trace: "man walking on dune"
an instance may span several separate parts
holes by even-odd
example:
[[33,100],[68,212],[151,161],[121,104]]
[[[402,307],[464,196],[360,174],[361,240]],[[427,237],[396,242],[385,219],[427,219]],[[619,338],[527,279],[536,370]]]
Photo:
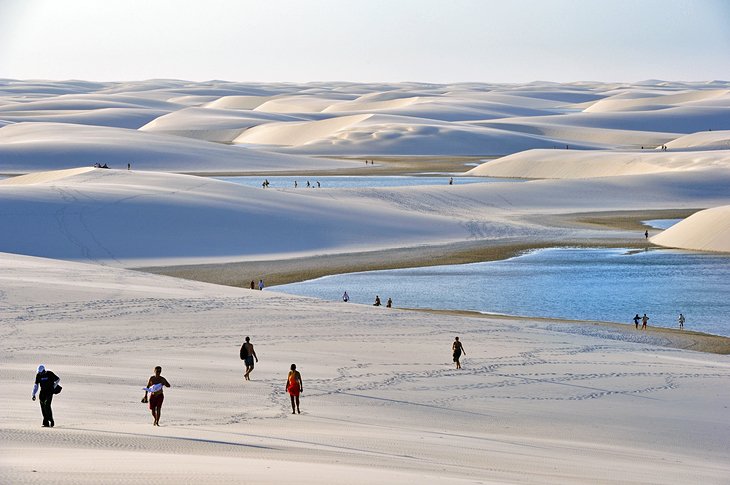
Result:
[[148,402],[148,393],[150,393],[149,400],[149,407],[153,416],[153,425],[158,427],[161,414],[161,409],[164,398],[163,387],[171,387],[169,383],[161,374],[162,367],[157,365],[154,369],[155,374],[149,378],[147,386],[145,389],[145,394],[141,402],[146,403]]
[[36,394],[40,386],[39,400],[43,418],[42,427],[53,427],[55,425],[51,406],[53,395],[57,393],[56,389],[60,390],[59,384],[60,378],[52,372],[45,369],[45,365],[39,365],[32,394],[32,400],[36,401]]
[[465,354],[462,343],[459,340],[458,335],[452,345],[453,359],[456,365],[456,369],[461,369],[460,358],[463,352],[464,356]]
[[254,367],[254,358],[257,363],[258,360],[253,344],[250,343],[250,338],[247,336],[240,350],[240,357],[244,362],[246,366],[246,371],[244,375],[245,380],[250,380],[249,374],[253,371]]

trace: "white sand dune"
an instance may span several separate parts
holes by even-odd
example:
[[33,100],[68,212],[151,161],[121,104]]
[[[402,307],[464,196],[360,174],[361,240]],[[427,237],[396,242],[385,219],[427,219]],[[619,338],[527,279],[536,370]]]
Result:
[[[309,154],[373,156],[448,155],[502,156],[533,148],[634,148],[663,145],[683,134],[730,129],[730,86],[726,83],[674,83],[654,81],[632,84],[598,83],[561,84],[540,82],[518,85],[467,83],[440,85],[416,83],[236,83],[220,81],[196,83],[174,80],[154,80],[122,83],[52,82],[0,81],[0,121],[57,122],[135,128],[166,133],[224,143],[237,139],[255,149],[278,147],[285,151]],[[252,132],[250,122],[239,125],[233,113],[223,114],[220,110],[233,110],[244,119],[260,121]],[[294,120],[275,115],[294,115]],[[191,105],[200,111],[186,111]],[[311,120],[299,124],[296,119]],[[361,115],[357,124],[351,121]]]
[[730,99],[730,90],[724,89],[718,89],[716,90],[708,90],[698,91],[694,90],[675,94],[655,95],[644,97],[634,97],[628,98],[620,95],[602,99],[592,104],[583,111],[587,112],[606,112],[629,111],[642,111],[663,109],[683,104],[706,101],[711,100],[712,103],[717,103],[718,99]]
[[[413,483],[436,484],[497,483],[723,483],[730,473],[727,446],[728,357],[661,348],[662,334],[613,331],[619,339],[608,340],[595,335],[591,326],[436,315],[300,298],[269,291],[241,290],[98,266],[0,254],[2,293],[0,297],[0,386],[1,482],[14,484],[42,480],[53,483],[279,483],[326,484]],[[53,400],[55,429],[41,429],[39,405],[29,399],[35,370],[40,361],[60,376],[64,391]],[[154,365],[161,365],[168,381],[160,428],[151,426],[150,410],[138,401]],[[300,415],[292,415],[283,385],[290,363],[296,363],[304,382]],[[243,380],[238,350],[245,335],[251,335],[259,360],[249,382]],[[450,344],[458,333],[467,351],[461,372],[452,369]]]
[[401,245],[416,245],[424,241],[442,242],[469,238],[469,232],[458,221],[437,215],[389,207],[370,200],[357,202],[305,196],[305,191],[295,192],[257,189],[211,179],[188,176],[120,170],[82,169],[0,181],[0,195],[3,211],[0,222],[8,233],[0,243],[2,251],[39,255],[64,259],[81,259],[128,266],[136,266],[191,261],[224,261],[245,258],[363,250]]
[[60,123],[19,123],[6,125],[0,129],[0,173],[10,174],[34,171],[77,167],[81,165],[91,166],[95,163],[105,163],[114,168],[125,168],[129,162],[135,170],[163,170],[175,172],[212,173],[294,170],[306,171],[360,166],[359,163],[271,153],[212,143],[201,140],[108,127],[79,125]]
[[249,130],[234,141],[236,143],[245,143],[269,145],[301,145],[311,143],[320,139],[335,136],[339,133],[344,132],[353,125],[369,119],[372,115],[365,114],[340,117],[317,121],[310,121],[279,123],[270,123],[259,128]]
[[302,119],[286,115],[265,113],[253,111],[240,111],[232,109],[222,109],[191,107],[170,113],[155,119],[140,128],[140,131],[190,137],[218,143],[230,143],[249,128],[274,121],[301,121]]
[[279,97],[266,101],[253,109],[259,111],[273,113],[297,113],[320,112],[334,103],[338,103],[343,99],[350,99],[349,95],[343,94],[341,95],[330,95],[327,97],[320,95],[309,96],[303,95]]
[[472,124],[488,127],[525,132],[537,129],[550,129],[543,127],[556,126],[575,127],[662,133],[667,134],[676,133],[675,137],[680,135],[710,130],[725,130],[730,129],[730,119],[727,115],[729,107],[723,106],[708,106],[694,107],[680,106],[661,110],[651,111],[591,113],[568,113],[557,115],[522,118],[518,117],[484,121]]
[[651,238],[651,242],[662,246],[703,251],[710,251],[730,253],[730,205],[702,210],[696,213],[659,234]]
[[[305,256],[337,257],[378,249],[413,251],[444,243],[522,243],[644,238],[634,232],[570,223],[564,214],[706,208],[650,240],[665,246],[727,252],[730,244],[730,160],[724,144],[730,125],[729,82],[554,83],[500,84],[192,82],[166,79],[130,82],[20,81],[1,79],[0,84],[0,174],[28,174],[0,181],[0,483],[295,483],[303,484],[438,483],[601,483],[722,484],[730,477],[729,357],[670,348],[701,348],[699,335],[656,329],[636,333],[631,327],[426,313],[322,301],[265,291],[242,290],[136,272],[121,268],[211,262],[290,260]],[[251,188],[207,178],[172,173],[312,171],[360,167],[360,163],[311,156],[510,155],[475,168],[469,175],[547,178],[523,182],[338,189]],[[29,400],[36,368],[42,362],[62,377],[63,393],[54,399],[55,429],[41,429],[38,404]],[[141,389],[156,364],[170,381],[160,427],[152,427]],[[301,415],[292,415],[283,381],[293,361],[305,379]],[[243,381],[238,349],[245,335],[251,335],[259,358],[251,381]],[[461,372],[452,368],[450,344],[459,334],[467,351]],[[144,129],[97,126],[126,119],[133,128],[134,112],[148,118]],[[669,151],[624,149],[644,145],[669,145]],[[93,162],[102,162],[132,171],[89,168]]]
[[0,113],[0,117],[8,122],[19,123],[25,122],[42,123],[61,123],[80,124],[96,126],[104,126],[131,129],[138,129],[151,121],[168,113],[167,111],[138,108],[103,108],[86,111],[38,111],[6,112]]
[[485,162],[466,173],[475,176],[532,178],[571,178],[576,179],[625,175],[638,175],[677,171],[700,170],[715,168],[730,170],[730,150],[684,152],[647,150],[635,151],[531,150]]
[[262,104],[272,99],[272,96],[223,96],[210,101],[205,104],[204,107],[214,109],[248,110],[249,111],[253,110]]
[[4,207],[0,220],[7,234],[0,242],[0,251],[66,259],[86,260],[127,267],[284,258],[475,240],[563,238],[596,236],[590,231],[559,229],[543,224],[536,215],[588,211],[710,207],[727,203],[730,170],[692,171],[629,177],[608,177],[590,180],[561,180],[518,183],[427,186],[380,189],[333,189],[329,190],[261,189],[192,176],[120,170],[83,169],[0,181],[0,201]]
[[[554,147],[557,142],[553,139],[529,134],[515,133],[465,124],[449,123],[437,120],[389,115],[358,114],[310,122],[268,123],[248,130],[235,139],[233,143],[260,144],[267,147],[285,146],[290,153],[367,155],[371,154],[401,156],[405,154],[416,155],[466,156],[491,155],[514,152],[537,147]],[[580,144],[578,148],[592,148],[596,145]]]
[[718,131],[705,131],[682,136],[666,143],[666,147],[671,150],[726,150],[730,149],[730,130],[720,130]]

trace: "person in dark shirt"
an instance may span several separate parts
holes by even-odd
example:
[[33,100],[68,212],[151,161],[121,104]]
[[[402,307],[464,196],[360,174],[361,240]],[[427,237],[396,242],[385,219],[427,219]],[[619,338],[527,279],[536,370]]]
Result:
[[37,393],[40,387],[39,400],[43,418],[43,427],[55,427],[51,405],[53,396],[60,380],[60,378],[52,372],[45,369],[45,365],[40,365],[38,368],[32,395],[32,400],[35,401]]
[[466,355],[465,351],[462,344],[457,336],[454,341],[452,345],[453,361],[456,365],[456,369],[461,369],[460,358],[462,354]]
[[247,336],[240,350],[240,358],[245,361],[246,369],[244,376],[245,380],[250,380],[249,374],[253,371],[254,367],[254,358],[256,362],[258,362],[258,358],[254,349],[254,345],[250,343],[250,337]]

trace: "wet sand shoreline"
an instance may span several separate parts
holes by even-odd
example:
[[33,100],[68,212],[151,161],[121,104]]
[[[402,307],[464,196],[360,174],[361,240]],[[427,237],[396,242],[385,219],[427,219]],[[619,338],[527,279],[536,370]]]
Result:
[[[532,241],[519,239],[467,241],[458,243],[399,248],[354,253],[328,254],[289,259],[135,268],[140,271],[223,285],[248,288],[251,281],[265,280],[267,287],[308,280],[330,275],[366,271],[440,265],[463,264],[507,259],[532,250],[563,247],[648,249],[657,248],[640,236],[647,228],[641,220],[684,218],[701,209],[666,209],[575,213],[540,217],[543,223],[558,227],[577,227],[606,230],[606,238],[560,239]],[[643,334],[655,338],[657,344],[674,348],[730,355],[730,338],[697,332],[659,327],[652,327]],[[505,316],[458,310],[404,309],[411,311],[420,311],[483,318],[571,325],[592,325],[617,332],[617,338],[623,337],[630,341],[636,332],[631,325],[611,322],[581,321],[524,316]],[[620,231],[637,231],[637,237],[629,239]],[[413,168],[424,169],[424,163],[416,163]],[[404,165],[398,164],[398,173],[403,174]]]

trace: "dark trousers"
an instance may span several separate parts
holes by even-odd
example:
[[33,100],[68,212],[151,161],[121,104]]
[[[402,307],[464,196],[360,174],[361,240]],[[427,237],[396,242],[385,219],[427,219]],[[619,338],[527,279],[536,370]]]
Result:
[[43,426],[49,426],[54,424],[53,415],[51,405],[53,397],[53,393],[40,393],[39,400],[41,409],[43,417]]

